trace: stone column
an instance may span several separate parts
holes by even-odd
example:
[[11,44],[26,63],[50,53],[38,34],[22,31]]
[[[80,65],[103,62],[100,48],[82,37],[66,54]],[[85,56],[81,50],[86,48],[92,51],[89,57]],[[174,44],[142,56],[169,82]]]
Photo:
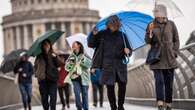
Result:
[[[55,24],[56,23],[51,23],[51,30],[55,30],[56,29]],[[53,46],[54,50],[58,49],[57,48],[57,46],[56,42]]]
[[21,38],[20,27],[18,25],[16,28],[16,39],[17,45],[17,49],[21,49]]
[[10,38],[9,45],[10,43],[10,50],[14,50],[15,49],[14,45],[15,46],[14,42],[15,44],[14,39],[14,37],[13,28],[9,28]]
[[70,31],[71,35],[75,33],[75,24],[72,20],[70,23]]
[[87,34],[91,33],[89,32],[92,31],[90,27],[90,24],[88,23],[86,23],[86,28],[88,33]]
[[3,38],[4,44],[4,53],[5,55],[8,54],[7,47],[7,43],[8,45],[7,40],[7,30],[5,29],[3,29],[3,34],[4,38],[3,36],[4,40]]
[[65,23],[62,22],[61,25],[61,30],[65,32],[65,35],[64,33],[61,37],[61,42],[60,40],[61,44],[61,48],[64,50],[66,48],[66,28]]
[[4,52],[6,55],[10,53],[10,52],[14,50],[14,46],[13,37],[13,33],[12,28],[7,28],[3,30],[4,38]]
[[24,31],[24,49],[28,49],[30,47],[28,46],[29,42],[28,38],[29,36],[27,26],[28,25],[24,25],[23,27]]

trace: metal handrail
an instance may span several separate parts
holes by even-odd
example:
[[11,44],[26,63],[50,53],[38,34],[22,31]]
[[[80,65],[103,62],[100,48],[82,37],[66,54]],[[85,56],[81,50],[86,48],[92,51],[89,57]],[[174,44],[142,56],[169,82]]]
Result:
[[195,47],[195,42],[194,42],[192,43],[191,43],[187,45],[186,45],[179,50],[184,50],[188,49],[192,47]]

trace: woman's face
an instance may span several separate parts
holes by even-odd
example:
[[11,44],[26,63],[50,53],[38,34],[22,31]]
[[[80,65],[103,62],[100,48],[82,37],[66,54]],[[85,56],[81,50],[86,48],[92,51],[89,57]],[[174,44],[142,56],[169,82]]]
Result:
[[166,18],[162,17],[157,17],[155,18],[159,23],[163,23],[164,22]]
[[75,41],[72,45],[73,52],[74,51],[79,52],[80,50],[80,45],[76,42]]
[[27,61],[29,59],[25,56],[22,56],[21,59],[21,61]]
[[46,41],[43,45],[43,48],[46,53],[48,53],[50,51],[51,47],[49,43],[47,42]]
[[65,62],[65,60],[64,56],[61,55],[59,56],[61,61],[63,61],[64,64]]
[[117,31],[119,29],[117,27],[112,24],[108,24],[108,28],[113,32]]

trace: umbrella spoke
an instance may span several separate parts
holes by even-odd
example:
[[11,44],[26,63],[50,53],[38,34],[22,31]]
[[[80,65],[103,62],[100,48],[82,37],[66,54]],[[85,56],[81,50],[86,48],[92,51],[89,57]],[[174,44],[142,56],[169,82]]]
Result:
[[131,26],[130,28],[130,26],[125,24],[128,28],[129,26],[129,29],[136,34],[137,37],[143,42],[145,42],[143,38],[142,40],[142,36],[141,38],[140,36],[134,29],[133,30]]
[[146,29],[143,27],[132,22],[129,22],[129,24],[137,27],[145,31]]

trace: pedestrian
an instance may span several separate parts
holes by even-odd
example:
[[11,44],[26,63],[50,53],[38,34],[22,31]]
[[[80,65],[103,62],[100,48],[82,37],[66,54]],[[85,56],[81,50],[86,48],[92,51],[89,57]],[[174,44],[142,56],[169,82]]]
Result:
[[[112,15],[114,16],[109,17],[106,23],[107,29],[98,32],[96,28],[95,27],[91,35],[88,40],[88,46],[92,48],[97,48],[101,47],[99,51],[97,51],[98,55],[95,56],[100,60],[93,60],[98,62],[92,62],[94,63],[99,63],[97,64],[92,64],[95,65],[99,65],[102,71],[102,75],[100,76],[100,80],[101,84],[105,84],[107,88],[107,93],[111,109],[112,110],[124,110],[124,103],[126,91],[127,77],[127,65],[122,61],[124,60],[126,55],[131,57],[132,50],[128,41],[125,34],[119,30],[121,26],[121,24],[119,19],[116,15]],[[118,88],[119,86],[118,93],[118,104],[116,104],[115,87],[116,83],[118,83]],[[127,45],[125,47],[125,41]],[[101,56],[101,57],[97,57],[99,56]]]
[[91,74],[92,72],[91,77],[92,86],[93,94],[93,106],[96,107],[97,107],[98,99],[98,92],[99,94],[99,106],[102,107],[103,107],[103,101],[104,95],[103,94],[104,90],[103,92],[104,87],[102,83],[101,85],[99,78],[100,80],[101,70],[99,69],[92,69]]
[[58,57],[54,52],[52,48],[52,45],[50,41],[48,40],[44,40],[41,45],[42,53],[37,56],[35,60],[35,64],[34,68],[35,72],[35,76],[37,77],[39,85],[39,90],[40,92],[42,105],[44,110],[56,110],[57,91],[58,71],[57,67],[58,68],[61,62],[60,61]]
[[[176,26],[173,21],[169,20],[167,16],[167,10],[166,6],[162,5],[156,5],[153,13],[154,13],[155,18],[148,26],[146,34],[145,39],[146,42],[151,45],[151,48],[148,55],[147,62],[150,66],[151,70],[153,70],[154,74],[156,91],[156,97],[157,103],[159,110],[164,110],[165,107],[166,109],[167,110],[171,110],[172,97],[173,93],[173,89],[174,71],[177,67],[178,65],[176,60],[180,45],[178,33]],[[154,57],[151,56],[156,56]]]
[[[74,95],[75,93],[76,106],[77,110],[82,110],[83,107],[83,110],[89,110],[88,103],[88,91],[90,79],[90,75],[88,71],[90,67],[86,66],[84,61],[88,59],[84,54],[84,48],[82,44],[80,42],[76,41],[75,41],[72,46],[72,53],[69,57],[66,64],[66,69],[69,73],[69,75],[71,79],[73,85]],[[73,66],[71,70],[70,68],[69,70],[69,66],[71,69],[71,66]],[[82,96],[82,100],[81,98]]]
[[[68,54],[60,54],[59,56],[61,60],[62,61],[64,62],[60,65],[59,70],[58,74],[59,72],[58,86],[58,90],[60,98],[62,105],[62,110],[65,110],[65,106],[67,105],[67,108],[70,108],[69,102],[70,92],[70,87],[71,87],[70,83],[66,82],[64,82],[66,77],[67,77],[68,73],[65,69],[65,62],[69,56]],[[65,99],[64,97],[65,94]]]
[[32,82],[33,68],[32,63],[28,61],[28,57],[26,53],[21,53],[21,55],[19,56],[21,56],[20,60],[17,64],[14,69],[14,73],[18,75],[17,79],[18,81],[20,91],[22,98],[24,109],[25,110],[27,110],[27,108],[30,110],[31,110],[31,105],[32,89]]

